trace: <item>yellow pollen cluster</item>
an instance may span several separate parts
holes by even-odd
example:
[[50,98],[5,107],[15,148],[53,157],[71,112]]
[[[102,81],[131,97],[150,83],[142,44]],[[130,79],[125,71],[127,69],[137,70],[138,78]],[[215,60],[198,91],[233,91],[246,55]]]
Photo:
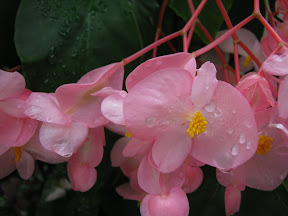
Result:
[[188,129],[187,128],[187,132],[193,140],[195,134],[198,135],[203,132],[205,131],[206,125],[207,124],[208,124],[206,120],[202,115],[200,111],[198,111],[194,114],[193,119],[190,123],[190,125]]
[[250,56],[248,55],[245,59],[244,63],[243,67],[244,66],[245,69],[250,63],[251,61],[252,60]]
[[132,136],[128,130],[126,130],[125,136],[129,138],[132,137]]
[[274,139],[264,135],[259,135],[259,142],[258,147],[256,151],[257,154],[267,154],[265,153],[270,152],[271,147],[272,148],[271,144]]
[[21,149],[21,147],[16,147],[14,148],[15,158],[15,162],[18,162],[21,158],[22,154]]

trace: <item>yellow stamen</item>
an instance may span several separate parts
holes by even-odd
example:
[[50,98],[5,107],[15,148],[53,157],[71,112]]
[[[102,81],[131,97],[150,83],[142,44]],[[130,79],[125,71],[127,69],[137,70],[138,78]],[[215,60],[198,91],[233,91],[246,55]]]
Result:
[[129,138],[132,137],[132,136],[128,130],[126,130],[125,136]]
[[195,134],[198,135],[203,132],[205,131],[206,125],[207,124],[208,124],[205,118],[206,117],[203,117],[200,111],[198,111],[194,114],[193,119],[190,123],[190,125],[188,129],[187,128],[187,132],[193,140]]
[[267,154],[265,153],[270,152],[271,147],[272,148],[271,144],[274,139],[264,135],[259,135],[259,142],[258,147],[256,151],[257,154]]
[[16,162],[20,161],[22,154],[21,147],[16,147],[14,148],[15,158],[15,162]]
[[245,58],[244,65],[245,69],[250,63],[252,59],[251,58],[249,55]]

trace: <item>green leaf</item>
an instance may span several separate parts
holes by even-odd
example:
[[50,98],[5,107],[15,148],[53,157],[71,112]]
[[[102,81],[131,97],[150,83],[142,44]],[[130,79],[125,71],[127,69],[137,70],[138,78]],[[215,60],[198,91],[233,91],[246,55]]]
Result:
[[[223,18],[221,14],[215,1],[213,0],[208,0],[206,4],[200,14],[198,18],[208,31],[212,37],[213,38],[214,38],[221,27],[223,20]],[[169,7],[174,10],[177,15],[179,16],[186,22],[190,19],[191,15],[187,2],[187,0],[170,0],[169,3]],[[209,42],[206,38],[202,31],[197,27],[196,26],[195,31],[200,38],[201,38],[204,43],[208,44]],[[234,2],[231,0],[222,0],[223,4],[228,12]],[[196,10],[199,3],[200,5],[201,0],[193,0],[194,5]]]
[[[87,1],[67,0],[22,0],[19,9],[16,20],[15,42],[18,54],[22,62],[24,74],[28,83],[28,87],[37,91],[53,91],[62,84],[75,82],[84,74],[93,69],[113,62],[120,61],[139,50],[143,47],[143,40],[140,31],[142,23],[139,18],[146,20],[152,16],[158,6],[154,0],[149,0],[147,4],[150,7],[145,11],[137,9],[137,4],[141,7],[143,5],[140,0],[134,1],[138,3],[133,4],[126,0],[91,0]],[[151,24],[150,27],[144,30],[148,32],[155,31]]]

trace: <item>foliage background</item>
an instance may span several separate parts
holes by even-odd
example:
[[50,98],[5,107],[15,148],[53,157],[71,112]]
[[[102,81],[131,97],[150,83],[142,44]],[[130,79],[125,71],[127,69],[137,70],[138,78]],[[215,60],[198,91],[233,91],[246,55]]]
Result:
[[[11,68],[17,65],[22,65],[21,73],[25,76],[27,87],[34,91],[52,92],[62,84],[75,82],[87,72],[95,68],[114,62],[119,61],[153,42],[160,8],[162,0],[85,0],[81,1],[73,0],[1,0],[0,27],[1,31],[0,42],[0,68],[4,69]],[[97,167],[98,177],[97,183],[90,191],[82,193],[69,190],[64,197],[51,202],[45,202],[46,196],[58,186],[60,180],[67,177],[66,164],[52,165],[37,162],[34,175],[27,181],[21,180],[15,172],[0,181],[0,215],[39,215],[43,216],[56,215],[128,215],[139,215],[139,208],[136,201],[124,200],[115,192],[115,188],[127,180],[118,168],[112,168],[109,157],[112,146],[119,137],[106,130],[106,146],[102,163]],[[274,191],[270,192],[259,191],[248,188],[242,194],[242,201],[240,211],[234,215],[288,215],[288,182],[286,181]],[[214,168],[203,166],[204,181],[198,190],[188,195],[191,215],[224,215],[224,192],[225,188],[217,183]],[[163,31],[167,34],[180,30],[189,18],[190,14],[185,0],[170,0],[164,18]],[[199,19],[214,37],[219,29],[225,29],[222,18],[214,0],[209,1],[200,15]],[[252,13],[253,0],[222,0],[234,25]],[[189,51],[202,47],[208,42],[197,28]],[[143,61],[151,57],[151,51],[125,67],[125,76]],[[263,32],[263,27],[259,22],[253,21],[245,27],[253,31],[260,40]],[[166,44],[159,47],[159,55],[172,53]],[[180,52],[182,50],[181,37],[171,41]],[[195,0],[195,5],[199,4],[200,0]],[[273,9],[274,1],[269,1]],[[263,1],[261,9],[263,13]]]

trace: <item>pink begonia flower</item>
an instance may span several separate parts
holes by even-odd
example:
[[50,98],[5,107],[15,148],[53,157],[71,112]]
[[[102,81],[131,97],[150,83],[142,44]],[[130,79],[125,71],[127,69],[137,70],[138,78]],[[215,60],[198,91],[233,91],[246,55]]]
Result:
[[68,162],[67,169],[69,178],[71,182],[72,188],[73,190],[78,191],[84,192],[89,190],[95,183],[97,178],[97,173],[94,167],[97,167],[100,163],[103,157],[103,145],[105,144],[104,127],[100,125],[100,127],[89,129],[89,133],[87,138],[82,146],[78,149],[76,153],[72,155]]
[[[124,115],[124,123],[131,134],[136,138],[143,140],[155,140],[152,149],[152,157],[160,172],[167,173],[174,171],[183,164],[190,151],[197,160],[222,169],[229,169],[238,166],[248,160],[255,153],[257,146],[257,132],[256,125],[251,108],[243,96],[234,88],[230,85],[216,79],[216,70],[213,64],[206,62],[198,71],[197,76],[193,79],[196,69],[195,67],[193,72],[178,68],[167,68],[155,72],[136,84],[129,92],[124,99],[123,109]],[[187,131],[190,127],[191,131],[197,121],[202,122],[197,131],[198,135]],[[249,141],[253,144],[248,150],[243,144]],[[205,123],[203,119],[206,119],[207,129],[205,129]]]
[[173,172],[167,174],[161,173],[153,166],[151,164],[148,159],[147,155],[142,161],[139,167],[138,172],[138,181],[141,188],[148,193],[144,198],[141,203],[140,210],[142,216],[154,216],[163,215],[167,216],[171,215],[176,216],[187,216],[189,212],[189,203],[187,197],[185,193],[181,188],[184,182],[185,178],[185,172],[183,166],[179,168]]
[[37,130],[30,140],[24,145],[20,147],[14,147],[10,148],[5,152],[0,155],[0,179],[1,179],[7,176],[12,173],[16,168],[20,176],[20,177],[26,180],[30,178],[34,171],[34,160],[40,160],[44,162],[51,163],[55,164],[64,162],[68,159],[62,157],[55,153],[44,149],[40,143],[39,139],[38,130]]
[[273,55],[267,58],[267,59],[262,65],[262,69],[267,73],[273,75],[280,76],[284,76],[288,74],[287,64],[288,60],[288,49],[286,49],[286,51],[279,55]]
[[[24,105],[26,100],[32,92],[26,89],[25,88],[25,81],[23,76],[17,72],[8,72],[0,70],[0,135],[1,145],[8,147],[15,147],[24,145],[33,135],[37,127],[37,121],[31,119],[24,115]],[[4,151],[0,150],[0,154]],[[2,150],[5,150],[4,146]]]
[[[251,51],[260,62],[263,62],[266,58],[261,48],[261,45],[256,36],[250,31],[246,29],[239,29],[236,33],[238,37]],[[246,72],[250,71],[253,67],[257,70],[258,70],[258,66],[254,63],[254,61],[251,62],[251,58],[239,45],[239,55],[241,56],[239,60],[240,70],[242,72]],[[229,37],[220,44],[219,45],[220,49],[225,53],[234,53],[234,43],[232,37]],[[224,31],[219,31],[216,36],[216,38],[220,37],[222,35],[228,31],[229,30],[222,30]]]
[[249,103],[253,110],[255,112],[263,110],[272,106],[272,107],[276,105],[276,101],[273,96],[271,92],[271,89],[268,82],[265,78],[260,76],[256,73],[255,72],[251,72],[242,77],[242,78],[236,87],[238,91],[242,93],[242,94],[246,99]]
[[88,133],[88,128],[99,127],[109,122],[101,113],[101,104],[104,98],[105,97],[115,93],[113,89],[120,90],[122,87],[122,83],[124,71],[121,63],[114,63],[91,71],[83,76],[77,83],[62,85],[56,90],[55,94],[39,93],[32,93],[27,102],[25,114],[40,121],[44,122],[40,131],[40,140],[43,146],[47,149],[55,152],[63,156],[71,156],[82,145],[86,138]]
[[[262,38],[261,43],[262,49],[264,53],[268,56],[272,53],[272,51],[276,49],[277,45],[278,45],[276,41],[273,37],[268,31],[266,36]],[[284,19],[282,24],[279,22],[278,26],[275,26],[274,29],[279,36],[286,42],[288,42],[288,19]],[[279,53],[281,54],[281,49]]]

